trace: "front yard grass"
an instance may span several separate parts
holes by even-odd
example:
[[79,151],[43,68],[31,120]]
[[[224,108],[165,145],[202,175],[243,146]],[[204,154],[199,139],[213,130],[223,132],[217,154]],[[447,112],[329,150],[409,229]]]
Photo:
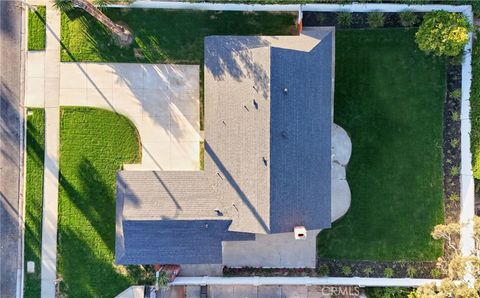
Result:
[[347,177],[351,190],[352,198],[351,207],[347,214],[329,229],[322,231],[317,238],[318,255],[322,258],[361,260],[434,260],[443,253],[442,243],[433,240],[429,234],[435,225],[443,222],[444,214],[442,184],[442,123],[445,92],[446,64],[419,51],[414,41],[414,30],[396,29],[380,29],[376,30],[337,30],[336,35],[336,58],[334,122],[346,129],[352,139],[352,156],[347,169]]
[[[25,266],[24,270],[25,274],[24,289],[24,297],[40,297],[41,262],[42,214],[44,163],[44,140],[45,136],[44,121],[44,109],[30,109],[27,119],[27,147],[26,170],[26,186],[25,209],[24,260]],[[35,265],[35,273],[27,273],[27,261],[33,261]]]
[[153,9],[125,9],[112,8],[105,9],[104,13],[114,21],[125,25],[133,32],[135,39],[131,46],[123,48],[116,46],[113,42],[111,33],[102,25],[90,16],[79,9],[67,14],[62,14],[62,26],[61,37],[64,48],[61,54],[61,61],[119,62],[177,63],[192,64],[200,64],[203,59],[203,41],[205,36],[214,35],[283,35],[290,34],[295,31],[295,25],[296,14],[292,13],[242,12],[233,12]]
[[45,50],[46,30],[46,6],[37,6],[36,9],[28,9],[28,50]]
[[65,107],[61,109],[60,148],[60,169],[58,243],[58,259],[57,270],[61,279],[60,290],[67,297],[113,297],[132,284],[143,283],[148,276],[143,268],[138,266],[115,266],[114,261],[115,233],[115,173],[126,163],[135,163],[141,160],[139,140],[136,129],[127,118],[109,111],[94,108],[74,107]]

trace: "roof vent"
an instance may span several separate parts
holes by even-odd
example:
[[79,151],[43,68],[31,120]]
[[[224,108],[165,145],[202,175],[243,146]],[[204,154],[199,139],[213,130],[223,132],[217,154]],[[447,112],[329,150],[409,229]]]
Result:
[[223,216],[223,214],[220,210],[219,208],[215,208],[214,210],[218,216]]
[[258,110],[258,104],[256,100],[254,99],[253,98],[253,103],[254,107]]
[[286,139],[288,136],[288,135],[286,131],[282,131],[281,134],[282,137]]
[[288,94],[288,89],[285,87],[283,90],[283,92],[285,95]]
[[263,162],[266,167],[267,165],[267,159],[264,157],[262,157]]

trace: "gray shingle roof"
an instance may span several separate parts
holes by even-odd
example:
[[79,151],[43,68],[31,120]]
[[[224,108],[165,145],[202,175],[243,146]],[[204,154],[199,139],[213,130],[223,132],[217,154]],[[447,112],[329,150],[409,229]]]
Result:
[[[254,36],[214,36],[205,38],[205,171],[177,172],[120,172],[117,177],[117,227],[116,258],[118,263],[221,263],[221,241],[254,239],[254,233],[270,233],[291,232],[296,225],[305,225],[309,230],[330,227],[330,195],[332,99],[333,93],[333,54],[334,32],[332,28],[307,29],[299,36],[258,37]],[[205,249],[197,247],[200,242],[205,244]]]
[[[271,68],[270,133],[270,228],[272,233],[291,231],[293,226],[305,226],[307,230],[330,227],[331,223],[331,135],[332,113],[332,77],[333,73],[332,48],[333,36],[330,34],[323,38],[322,42],[309,52],[297,51],[278,48],[272,48],[271,55]],[[285,87],[288,91],[284,92]]]

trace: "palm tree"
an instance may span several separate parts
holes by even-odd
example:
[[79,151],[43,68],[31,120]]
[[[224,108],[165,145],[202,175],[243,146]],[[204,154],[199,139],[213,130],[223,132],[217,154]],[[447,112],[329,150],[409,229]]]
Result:
[[[67,12],[71,10],[76,7],[80,8],[84,10],[104,25],[115,35],[117,42],[121,45],[128,45],[132,43],[133,37],[130,31],[126,28],[122,26],[115,23],[93,4],[87,0],[53,0],[54,4],[59,10],[63,12]],[[95,4],[101,7],[108,4],[109,0],[95,0]]]

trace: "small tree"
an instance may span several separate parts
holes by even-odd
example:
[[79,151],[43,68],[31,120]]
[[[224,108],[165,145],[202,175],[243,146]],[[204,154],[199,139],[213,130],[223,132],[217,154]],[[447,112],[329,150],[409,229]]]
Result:
[[468,33],[471,27],[467,19],[463,14],[457,13],[452,13],[440,10],[427,13],[424,18],[415,36],[417,44],[421,50],[427,53],[431,53],[437,56],[445,56],[452,57],[459,56],[463,51],[464,46],[467,44],[469,38]]
[[[133,37],[130,31],[126,28],[122,26],[115,23],[94,5],[102,7],[109,3],[111,0],[94,0],[94,4],[93,4],[87,0],[53,0],[53,4],[58,9],[63,12],[67,12],[71,10],[76,7],[81,8],[92,16],[100,22],[110,30],[115,36],[115,40],[121,45],[128,45],[132,43]],[[123,1],[128,3],[128,1]]]
[[454,241],[454,237],[458,236],[460,232],[460,224],[456,223],[452,223],[448,224],[442,224],[435,226],[433,231],[432,231],[431,235],[435,240],[439,240],[443,239],[443,240],[447,241],[447,245],[454,251],[457,252],[458,250],[455,245]]
[[[444,261],[448,263],[447,277],[438,284],[432,283],[421,286],[413,293],[408,297],[413,298],[448,297],[479,297],[480,283],[480,265],[479,250],[477,246],[470,256],[463,256],[458,253],[458,249],[455,249],[456,254],[450,255],[448,260]],[[431,235],[436,239],[446,239],[447,243],[454,244],[447,239],[460,232],[460,224],[451,224],[447,225],[437,225]],[[474,231],[474,238],[479,240],[480,234],[480,220],[477,216],[473,221]]]

